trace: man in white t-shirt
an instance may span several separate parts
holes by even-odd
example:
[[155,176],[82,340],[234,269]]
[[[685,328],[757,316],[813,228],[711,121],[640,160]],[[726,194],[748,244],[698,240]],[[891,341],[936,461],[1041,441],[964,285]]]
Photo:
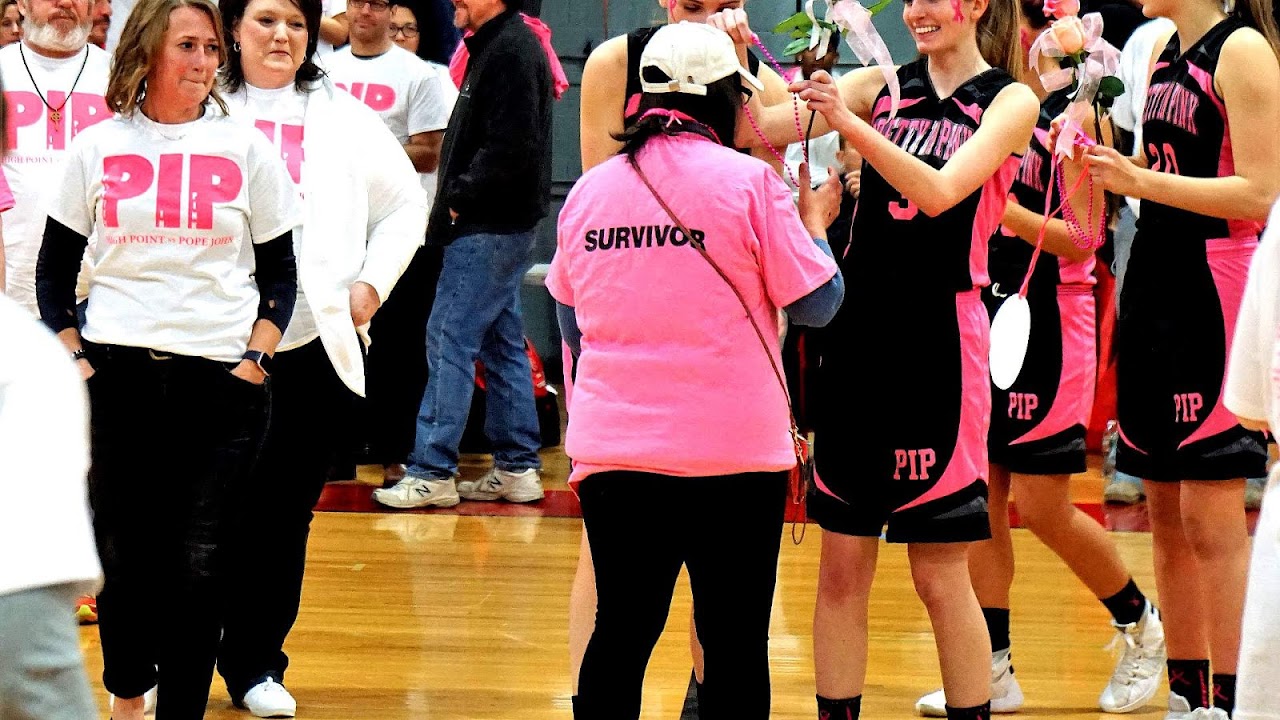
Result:
[[[1254,257],[1238,317],[1224,391],[1224,404],[1250,429],[1277,431],[1280,427],[1280,319],[1280,205],[1276,206]],[[1280,674],[1280,494],[1280,465],[1273,465],[1261,505],[1261,513],[1255,534],[1245,603],[1238,670],[1236,704],[1231,717],[1241,720],[1274,720],[1280,717],[1280,696],[1272,684]]]
[[376,111],[404,147],[415,168],[423,177],[423,184],[432,197],[442,141],[452,108],[446,99],[438,72],[415,55],[395,45],[390,35],[391,9],[387,0],[348,0],[346,16],[349,24],[349,45],[323,59],[331,80]]
[[47,218],[44,198],[61,177],[66,150],[74,136],[112,116],[103,99],[108,81],[109,57],[103,50],[87,43],[92,26],[92,0],[18,0],[24,19],[24,39],[0,49],[0,73],[3,77],[9,117],[7,132],[8,151],[3,168],[15,200],[14,209],[5,213],[3,237],[6,267],[6,294],[38,318],[35,293],[35,267]]
[[79,372],[61,343],[42,325],[11,300],[0,295],[0,437],[0,645],[0,718],[82,719],[97,716],[83,664],[73,611],[76,595],[95,590],[101,574],[89,513],[86,476],[89,462],[88,406]]

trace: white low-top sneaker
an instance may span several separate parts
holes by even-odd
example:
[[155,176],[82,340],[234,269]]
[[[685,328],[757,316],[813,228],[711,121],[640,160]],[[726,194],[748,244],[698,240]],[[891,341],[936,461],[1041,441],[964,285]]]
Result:
[[385,506],[398,509],[407,509],[429,507],[452,507],[458,505],[460,500],[454,478],[440,479],[428,479],[408,475],[390,488],[373,490],[373,500]]
[[485,501],[504,500],[517,503],[533,502],[543,499],[544,492],[537,469],[529,469],[519,472],[512,472],[493,468],[477,481],[462,481],[457,484],[458,495],[468,500]]
[[255,716],[262,718],[285,718],[294,717],[296,713],[297,703],[287,689],[272,678],[268,677],[262,682],[256,685],[246,692],[241,702],[242,706]]

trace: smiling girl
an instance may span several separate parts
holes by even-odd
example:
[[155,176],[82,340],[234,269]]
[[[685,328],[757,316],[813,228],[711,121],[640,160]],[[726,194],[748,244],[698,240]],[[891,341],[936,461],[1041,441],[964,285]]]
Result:
[[[846,73],[837,83],[824,71],[790,88],[865,159],[846,269],[850,298],[831,326],[850,341],[829,348],[819,368],[824,393],[815,414],[818,490],[809,499],[809,513],[824,529],[813,634],[819,717],[851,720],[859,716],[866,671],[868,602],[882,530],[889,542],[907,543],[913,581],[930,615],[938,648],[949,718],[970,720],[990,716],[990,644],[966,564],[969,543],[990,537],[987,513],[987,431],[991,399],[987,367],[988,319],[977,289],[987,284],[986,244],[1000,222],[1012,182],[1035,125],[1040,106],[1034,94],[1011,75],[1018,70],[1017,8],[1012,0],[906,0],[902,17],[922,57],[895,70],[902,94],[896,113],[880,67]],[[791,107],[763,108],[750,104],[769,142],[784,140],[796,133]],[[732,11],[713,19],[743,45],[750,37],[744,18]],[[754,142],[751,129],[739,128],[739,142]]]

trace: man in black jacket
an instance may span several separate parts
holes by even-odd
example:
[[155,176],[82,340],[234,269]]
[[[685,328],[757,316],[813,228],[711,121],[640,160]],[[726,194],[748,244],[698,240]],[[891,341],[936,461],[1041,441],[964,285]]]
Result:
[[[548,213],[550,189],[552,78],[545,51],[519,14],[521,0],[454,0],[456,26],[471,31],[464,39],[470,56],[461,90],[442,144],[438,190],[428,227],[427,244],[447,246],[433,310],[427,326],[427,351],[430,376],[419,411],[415,446],[405,478],[394,487],[374,492],[375,501],[393,508],[456,505],[460,499],[530,502],[544,497],[538,473],[540,438],[519,302],[521,281],[530,266],[537,222]],[[456,482],[459,443],[464,432],[474,387],[474,363],[478,358],[485,365],[487,392],[485,431],[493,448],[494,468],[479,480]]]

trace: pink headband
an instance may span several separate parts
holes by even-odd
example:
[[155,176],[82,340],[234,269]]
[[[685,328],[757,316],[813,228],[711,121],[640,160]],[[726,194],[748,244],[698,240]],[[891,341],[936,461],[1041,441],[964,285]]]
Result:
[[719,144],[723,144],[714,129],[700,122],[683,112],[676,110],[661,108],[653,108],[642,114],[636,121],[639,122],[647,118],[655,116],[667,118],[666,128],[670,128],[674,124],[680,124],[687,122],[694,124],[706,130],[714,139]]

